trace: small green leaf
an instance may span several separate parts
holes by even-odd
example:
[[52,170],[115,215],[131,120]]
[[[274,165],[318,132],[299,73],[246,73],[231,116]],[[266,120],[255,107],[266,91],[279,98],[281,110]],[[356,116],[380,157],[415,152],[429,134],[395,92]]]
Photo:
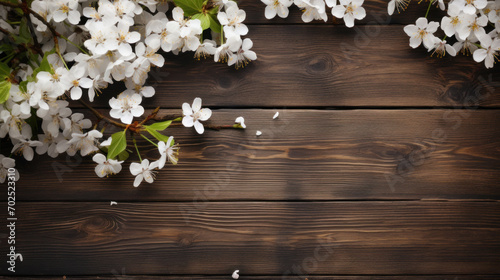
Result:
[[158,140],[161,141],[167,142],[169,137],[164,135],[153,129],[149,126],[145,126],[145,127],[149,134],[150,134]]
[[200,13],[196,14],[191,17],[192,19],[196,19],[200,20],[202,29],[205,30],[209,28],[210,26],[210,16],[207,14]]
[[175,5],[179,7],[184,11],[184,15],[188,17],[192,16],[198,13],[202,12],[203,6],[203,0],[174,0]]
[[118,160],[123,161],[127,160],[129,157],[129,153],[125,150],[118,155]]
[[155,130],[158,131],[162,131],[166,129],[172,122],[171,120],[168,121],[160,122],[149,125],[150,128]]
[[11,44],[4,44],[0,45],[0,51],[3,52],[11,52],[13,49],[13,45]]
[[218,33],[220,33],[222,28],[220,23],[219,22],[217,18],[217,15],[215,14],[210,13],[209,15],[210,25],[210,29],[215,32]]
[[1,63],[0,61],[0,79],[2,79],[2,80],[9,76],[11,71],[10,67],[5,63]]
[[25,43],[31,42],[32,38],[27,22],[26,18],[23,18],[21,21],[20,27],[19,34],[20,39]]
[[110,159],[114,159],[114,158],[125,150],[127,145],[126,140],[126,130],[112,134],[114,135],[110,136],[112,137],[112,141],[108,149],[108,153],[107,158]]
[[7,80],[4,80],[0,82],[0,104],[1,104],[5,103],[8,99],[10,95],[11,82]]
[[26,93],[27,91],[27,87],[28,81],[26,80],[19,83],[19,89],[22,91],[20,92]]
[[48,55],[55,53],[55,47],[54,49],[48,52],[45,52],[42,60],[39,67],[34,70],[33,73],[33,77],[37,77],[36,76],[39,72],[44,71],[54,74],[52,67],[48,61]]

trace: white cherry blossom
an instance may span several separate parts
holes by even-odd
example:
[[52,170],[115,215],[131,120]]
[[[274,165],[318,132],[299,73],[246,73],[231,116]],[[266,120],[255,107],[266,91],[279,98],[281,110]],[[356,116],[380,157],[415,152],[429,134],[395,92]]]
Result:
[[119,119],[126,124],[131,124],[134,117],[140,117],[144,112],[144,108],[140,104],[143,98],[138,94],[129,91],[125,91],[118,96],[118,98],[114,98],[114,97],[109,100],[109,104],[111,108],[110,115],[111,117]]
[[153,183],[156,173],[155,169],[158,168],[158,162],[156,161],[151,163],[150,164],[148,159],[144,159],[141,163],[131,163],[130,167],[130,171],[132,175],[136,176],[136,177],[133,184],[135,186],[133,187],[137,187],[142,183],[140,182],[145,181],[149,183]]
[[105,177],[119,173],[122,169],[122,165],[123,161],[120,161],[112,159],[107,159],[103,154],[99,153],[98,153],[93,156],[92,160],[98,164],[95,168],[95,172],[97,176],[101,178]]
[[365,0],[340,0],[340,4],[332,8],[332,15],[338,18],[343,18],[347,27],[353,27],[355,19],[359,20],[363,19],[366,15],[365,9],[361,6]]
[[481,36],[480,35],[479,40],[481,44],[481,48],[474,51],[473,57],[476,62],[480,62],[484,61],[486,68],[492,68],[495,62],[498,58],[498,52],[500,49],[500,39],[496,38],[492,39],[489,35],[485,34]]
[[282,18],[284,18],[288,17],[289,13],[289,9],[288,8],[293,4],[293,0],[261,0],[263,3],[267,5],[265,9],[265,16],[267,19],[271,19],[275,17],[277,15]]
[[174,165],[176,165],[178,161],[178,152],[179,148],[177,144],[174,144],[174,140],[173,136],[170,136],[167,141],[166,143],[162,141],[161,140],[158,144],[158,149],[161,156],[159,160],[158,161],[158,168],[161,169],[164,167],[167,160],[173,164]]
[[204,127],[201,121],[206,121],[211,117],[212,113],[211,109],[205,108],[201,108],[202,104],[201,98],[196,97],[193,102],[192,107],[187,103],[183,103],[182,108],[184,116],[182,120],[182,124],[186,127],[194,127],[198,134],[203,134],[204,130]]
[[415,25],[408,25],[404,27],[404,30],[407,35],[410,36],[410,46],[413,48],[417,48],[423,42],[424,46],[428,49],[432,48],[434,46],[435,38],[436,38],[432,33],[436,32],[440,24],[432,21],[430,22],[425,18],[422,17],[417,20]]

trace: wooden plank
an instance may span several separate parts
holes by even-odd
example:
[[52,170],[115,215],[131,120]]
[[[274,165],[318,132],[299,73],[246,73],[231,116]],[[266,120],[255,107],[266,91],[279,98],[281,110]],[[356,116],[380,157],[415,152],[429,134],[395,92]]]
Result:
[[[125,201],[182,201],[259,200],[432,199],[500,199],[500,153],[499,146],[500,132],[497,125],[500,121],[500,110],[280,110],[279,119],[272,120],[275,110],[215,110],[210,124],[227,124],[240,115],[246,116],[247,130],[206,131],[201,137],[192,129],[177,127],[167,129],[166,134],[172,134],[181,146],[179,164],[175,166],[168,165],[159,173],[154,184],[144,184],[137,188],[132,187],[133,179],[126,164],[119,176],[101,179],[94,174],[95,163],[89,157],[75,160],[64,156],[54,159],[36,157],[33,162],[20,162],[18,167],[21,174],[17,194],[18,200]],[[143,143],[140,148],[151,159],[159,158],[157,150]],[[255,137],[255,130],[263,130],[263,136]],[[180,113],[179,111],[165,110],[164,114]],[[6,197],[6,190],[2,190],[2,197]]]
[[[428,6],[428,2],[424,2],[417,4],[419,2],[411,2],[407,10],[399,14],[396,12],[391,16],[388,15],[387,10],[388,1],[380,0],[366,0],[363,5],[366,11],[367,16],[362,21],[356,21],[356,25],[369,24],[414,24],[417,18],[425,16]],[[260,0],[242,0],[237,2],[241,10],[245,10],[247,16],[244,23],[249,24],[304,24],[301,18],[302,13],[295,5],[289,9],[290,13],[286,19],[282,19],[277,16],[271,20],[267,20],[264,15],[265,6]],[[320,24],[329,25],[333,28],[337,28],[337,24],[341,26],[345,25],[343,21],[333,17],[331,13],[331,8],[327,8],[328,21],[314,21],[307,24]],[[444,12],[439,10],[436,6],[430,9],[429,19],[440,21],[440,16],[445,16]]]
[[[396,276],[389,275],[359,276],[342,276],[331,275],[327,276],[308,276],[307,280],[420,280],[424,279],[429,280],[493,280],[499,279],[499,275],[440,275],[436,276],[428,275],[410,276],[412,275]],[[185,280],[226,280],[231,279],[229,275],[221,276],[200,276],[196,275],[192,276],[164,276],[142,275],[127,275],[125,270],[123,271],[117,271],[111,276],[74,276],[52,277],[22,277],[26,280],[62,280],[66,279],[89,280],[170,280],[174,279]],[[295,276],[251,276],[241,275],[239,279],[244,280],[284,280],[288,279],[301,280],[305,280],[305,277]],[[8,280],[19,279],[16,277],[4,277],[0,276],[0,279]]]
[[[142,102],[146,107],[179,108],[183,102],[192,100],[196,97],[203,97],[205,105],[221,107],[297,108],[316,107],[378,107],[452,106],[456,107],[473,106],[500,106],[500,67],[488,70],[470,57],[442,58],[430,57],[425,49],[410,49],[408,36],[403,32],[403,26],[365,26],[358,29],[336,28],[325,26],[251,26],[250,35],[259,58],[244,69],[237,70],[224,64],[216,63],[212,60],[200,61],[194,60],[190,52],[179,56],[167,55],[165,66],[160,70],[155,68],[150,75],[149,84],[156,88],[156,96]],[[109,94],[97,100],[97,106],[108,107]]]
[[[204,207],[185,215],[181,203],[120,203],[114,206],[104,203],[39,203],[27,202],[16,204],[16,252],[23,254],[24,261],[16,264],[17,275],[72,275],[107,274],[124,269],[129,275],[153,273],[160,275],[230,275],[236,268],[248,275],[271,275],[294,274],[304,275],[441,274],[500,274],[500,203],[470,202],[457,203],[437,202],[230,202],[207,203]],[[1,252],[7,252],[7,242],[1,242]],[[6,220],[3,210],[0,217]],[[2,259],[5,266],[5,254]]]

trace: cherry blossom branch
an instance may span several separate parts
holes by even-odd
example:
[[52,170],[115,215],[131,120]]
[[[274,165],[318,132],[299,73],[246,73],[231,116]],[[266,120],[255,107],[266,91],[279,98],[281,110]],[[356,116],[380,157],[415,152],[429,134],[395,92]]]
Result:
[[[128,126],[124,124],[117,122],[105,116],[94,108],[84,101],[80,99],[79,98],[78,102],[91,111],[97,118],[97,123],[101,121],[102,120],[106,121],[106,122],[118,127],[126,129]],[[66,95],[69,99],[69,97],[66,92]]]

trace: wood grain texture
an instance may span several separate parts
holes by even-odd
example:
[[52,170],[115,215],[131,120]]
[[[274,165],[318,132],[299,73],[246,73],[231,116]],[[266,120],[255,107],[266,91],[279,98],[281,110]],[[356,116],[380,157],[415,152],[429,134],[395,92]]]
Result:
[[[164,133],[173,135],[181,147],[179,164],[175,166],[168,165],[158,173],[155,184],[143,184],[137,188],[132,187],[133,179],[126,164],[119,176],[101,179],[94,174],[95,163],[89,157],[73,159],[62,156],[56,159],[36,157],[33,162],[19,163],[20,178],[17,194],[18,200],[123,201],[166,201],[273,200],[418,199],[500,199],[500,152],[498,124],[500,120],[500,110],[303,110],[280,110],[280,118],[272,120],[275,110],[215,110],[210,124],[228,124],[242,113],[247,119],[247,130],[206,131],[204,135],[196,135],[195,130],[181,127],[170,128]],[[151,160],[159,157],[157,150],[142,142],[140,148]],[[255,130],[262,130],[263,136],[255,137]],[[162,114],[178,113],[178,111],[164,110]],[[2,190],[2,196],[6,197],[6,190]]]
[[[339,276],[335,275],[323,276],[310,276],[304,277],[294,275],[292,276],[252,276],[240,275],[239,279],[244,280],[312,280],[497,280],[499,276],[493,275],[443,275],[395,276],[391,275],[365,276]],[[227,280],[232,279],[229,275],[219,276],[198,275],[190,276],[164,276],[142,275],[127,275],[125,270],[121,271],[115,270],[116,272],[111,276],[73,276],[51,277],[23,277],[24,280],[64,280],[68,279],[83,280],[174,280]],[[9,280],[20,279],[17,277],[4,277],[0,276],[0,279]]]
[[[242,202],[208,203],[198,210],[188,213],[184,212],[181,203],[120,203],[112,207],[107,203],[26,203],[17,204],[16,250],[24,255],[24,261],[16,265],[17,275],[62,275],[111,274],[124,268],[127,274],[189,275],[230,275],[236,268],[248,275],[280,275],[296,271],[299,275],[442,274],[500,274],[498,263],[500,256],[500,203],[453,202]],[[1,242],[1,252],[7,252],[7,242]],[[2,212],[0,218],[6,219]]]
[[[216,63],[212,60],[200,61],[194,60],[190,52],[179,56],[167,55],[164,68],[151,71],[149,84],[155,87],[157,95],[142,102],[147,108],[180,108],[183,102],[190,102],[196,97],[202,97],[205,105],[221,107],[298,108],[346,106],[351,107],[399,107],[442,106],[465,107],[483,106],[487,107],[500,106],[500,67],[487,71],[484,66],[473,61],[471,57],[446,57],[442,59],[431,57],[424,48],[412,49],[408,45],[409,39],[401,26],[367,26],[351,29],[343,27],[335,28],[324,26],[251,26],[250,36],[254,43],[254,47],[259,59],[243,69],[237,70],[224,64]],[[97,100],[97,106],[108,108],[108,99],[117,92],[112,90]]]

